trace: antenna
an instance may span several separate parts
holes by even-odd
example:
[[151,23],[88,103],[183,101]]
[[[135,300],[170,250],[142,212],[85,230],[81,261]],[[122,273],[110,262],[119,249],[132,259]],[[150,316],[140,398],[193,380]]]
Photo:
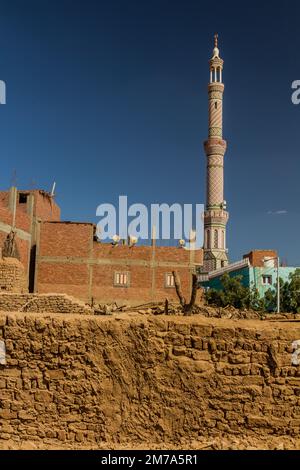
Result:
[[17,175],[17,171],[18,170],[14,169],[12,174],[11,181],[11,186],[16,187],[17,185],[17,179],[18,181]]
[[35,189],[37,185],[35,180],[33,179],[31,179],[29,185],[29,186],[31,189]]
[[56,182],[54,182],[52,188],[50,196],[53,197],[54,197],[55,193]]

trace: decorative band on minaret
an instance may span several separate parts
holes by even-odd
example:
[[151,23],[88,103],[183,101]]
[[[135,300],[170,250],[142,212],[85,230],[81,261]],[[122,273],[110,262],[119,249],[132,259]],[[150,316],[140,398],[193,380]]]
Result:
[[214,43],[213,56],[209,62],[210,68],[210,82],[208,86],[209,108],[209,119],[208,140],[204,142],[204,147],[207,158],[207,181],[206,208],[204,216],[204,270],[208,272],[228,265],[228,259],[226,245],[226,226],[229,215],[226,209],[226,203],[224,200],[224,157],[227,144],[223,137],[223,101],[224,85],[222,81],[223,61],[219,56],[218,41],[217,33],[214,37]]

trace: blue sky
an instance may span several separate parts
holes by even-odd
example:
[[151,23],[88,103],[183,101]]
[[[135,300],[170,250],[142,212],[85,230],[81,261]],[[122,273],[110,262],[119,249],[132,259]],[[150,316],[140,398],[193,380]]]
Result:
[[252,248],[275,248],[289,264],[300,264],[300,254],[298,236],[300,229],[299,188],[300,166],[300,107],[291,103],[291,82],[300,78],[299,2],[217,2],[184,1],[78,0],[0,0],[0,79],[7,83],[7,104],[0,107],[1,162],[0,187],[6,189],[15,181],[20,189],[37,187],[50,190],[54,179],[57,184],[57,201],[61,206],[63,219],[97,222],[96,207],[102,203],[116,203],[119,194],[127,194],[130,203],[139,202],[147,205],[158,202],[203,203],[205,196],[205,158],[203,143],[207,136],[207,104],[208,62],[212,51],[213,33],[219,32],[221,55],[225,61],[224,136],[229,143],[225,159],[225,196],[230,214],[228,229],[228,242],[231,260],[236,260]]

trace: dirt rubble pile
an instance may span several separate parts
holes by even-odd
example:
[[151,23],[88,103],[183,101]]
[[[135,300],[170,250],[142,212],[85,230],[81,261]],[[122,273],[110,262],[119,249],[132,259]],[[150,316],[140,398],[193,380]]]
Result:
[[111,448],[141,447],[152,448],[182,447],[235,448],[256,447],[260,441],[262,448],[275,447],[300,448],[300,366],[295,363],[295,341],[300,340],[300,324],[288,322],[283,323],[206,318],[200,315],[188,316],[143,315],[125,312],[111,316],[94,316],[24,313],[0,313],[0,339],[6,347],[6,363],[0,366],[0,444],[2,448]]
[[[220,318],[236,320],[266,320],[270,321],[287,320],[300,320],[300,313],[282,313],[278,314],[258,311],[250,309],[246,310],[237,309],[231,306],[224,307],[226,308],[210,306],[203,304],[201,305],[194,305],[192,311],[187,315],[201,315],[208,318]],[[108,315],[120,312],[136,312],[143,315],[162,315],[166,314],[171,315],[177,315],[182,316],[187,314],[179,303],[169,303],[167,310],[165,304],[161,302],[159,303],[151,303],[138,306],[119,306],[115,303],[95,306],[94,311],[95,315]]]
[[[179,303],[173,303],[153,302],[137,306],[112,304],[103,304],[93,303],[90,305],[78,299],[66,294],[54,293],[45,294],[19,293],[8,292],[4,293],[0,293],[0,311],[4,311],[13,312],[18,311],[25,312],[48,313],[80,314],[85,315],[115,315],[128,312],[134,312],[143,315],[171,315],[182,316],[187,314]],[[203,305],[194,305],[189,315],[199,315],[210,318],[222,318],[236,320],[244,319],[249,320],[293,320],[300,319],[300,314],[270,314],[259,312],[252,310],[239,310],[229,306],[225,308],[221,308]]]
[[[143,315],[161,315],[165,314],[170,315],[186,315],[182,306],[178,303],[168,303],[166,308],[166,304],[161,302],[153,302],[137,306],[124,305],[120,307],[117,303],[111,304],[97,304],[93,306],[94,313],[97,315],[108,315],[120,312],[136,312]],[[244,319],[251,320],[270,319],[268,318],[279,319],[293,319],[297,317],[297,315],[290,314],[271,316],[267,314],[253,310],[240,310],[230,306],[223,308],[203,305],[194,305],[189,315],[201,315],[210,318],[223,318],[237,320]]]

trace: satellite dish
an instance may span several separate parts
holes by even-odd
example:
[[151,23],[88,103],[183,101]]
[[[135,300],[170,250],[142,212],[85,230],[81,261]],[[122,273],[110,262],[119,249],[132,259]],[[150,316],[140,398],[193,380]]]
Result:
[[130,236],[128,237],[129,239],[129,244],[132,246],[136,244],[138,240],[138,238],[134,236]]
[[113,243],[114,245],[115,243],[115,245],[119,243],[120,240],[120,236],[116,234],[112,237]]

